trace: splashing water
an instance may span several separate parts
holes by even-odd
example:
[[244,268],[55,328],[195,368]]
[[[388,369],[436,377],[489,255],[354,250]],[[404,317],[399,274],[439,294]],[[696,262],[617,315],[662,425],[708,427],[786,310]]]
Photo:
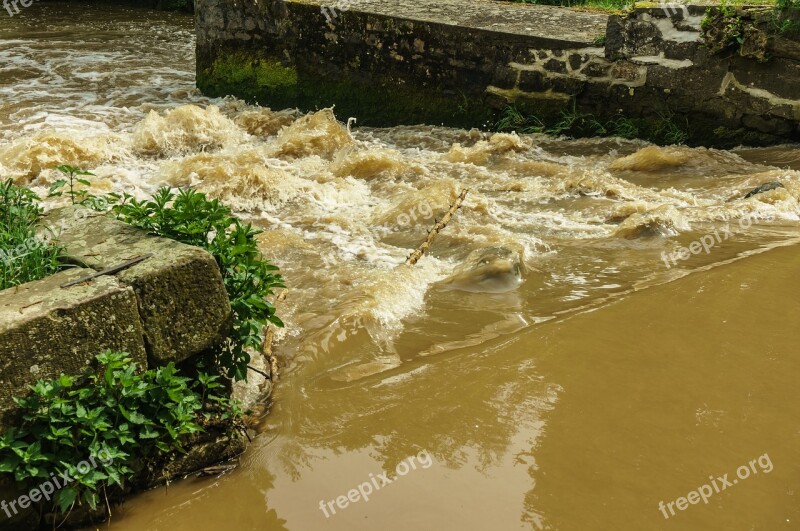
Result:
[[[292,293],[278,311],[288,326],[279,334],[288,374],[336,387],[357,384],[391,387],[409,375],[426,371],[420,360],[482,345],[566,313],[602,305],[617,297],[797,236],[800,217],[800,160],[794,147],[725,151],[677,146],[661,147],[617,139],[572,140],[427,126],[349,129],[332,108],[309,113],[258,107],[233,98],[208,100],[193,89],[192,20],[183,16],[117,9],[112,13],[124,23],[104,16],[76,19],[75,7],[34,6],[0,31],[0,111],[0,172],[43,194],[56,177],[55,164],[71,164],[94,172],[93,192],[128,192],[142,198],[162,185],[194,187],[231,205],[239,214],[266,230],[259,238],[264,255],[281,267]],[[666,268],[662,256],[744,218],[756,221],[730,242]],[[512,406],[535,434],[541,430],[540,417],[557,400],[558,386],[541,384],[530,374],[531,395]],[[402,264],[465,188],[470,190],[461,210],[435,240],[430,255],[411,268]],[[524,394],[519,380],[504,387],[491,403]],[[743,199],[750,189],[772,180],[785,186]],[[330,411],[338,429],[350,422]],[[525,417],[523,403],[536,414]]]

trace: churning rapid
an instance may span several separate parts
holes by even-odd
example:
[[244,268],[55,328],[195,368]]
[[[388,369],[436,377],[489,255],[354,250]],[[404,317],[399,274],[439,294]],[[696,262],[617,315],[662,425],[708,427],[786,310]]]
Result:
[[[798,312],[796,241],[800,238],[800,152],[794,146],[726,151],[609,139],[577,140],[421,126],[368,129],[329,108],[310,113],[262,108],[232,98],[209,100],[195,91],[192,20],[186,16],[131,9],[37,4],[0,26],[0,173],[45,195],[62,162],[93,171],[92,190],[126,192],[143,197],[164,185],[195,188],[221,200],[263,229],[261,249],[282,270],[291,291],[278,311],[285,324],[277,350],[283,366],[273,408],[237,470],[218,479],[191,479],[132,499],[114,515],[112,529],[385,529],[668,529],[796,529],[800,518],[796,446],[799,405],[793,383],[800,373],[793,334]],[[745,481],[715,499],[666,518],[657,507],[768,451],[775,471]],[[464,205],[435,240],[430,254],[411,267],[402,264],[465,188]],[[329,502],[389,471],[395,479],[345,509]],[[396,473],[404,460],[422,454],[431,460],[402,475]],[[772,189],[744,198],[755,187],[774,182]]]

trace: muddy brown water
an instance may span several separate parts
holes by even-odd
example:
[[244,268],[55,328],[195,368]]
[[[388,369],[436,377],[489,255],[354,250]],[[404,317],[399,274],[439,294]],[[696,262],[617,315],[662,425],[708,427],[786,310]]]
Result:
[[[326,110],[306,115],[251,106],[231,98],[210,101],[194,91],[192,18],[133,9],[37,4],[12,19],[0,14],[0,173],[43,193],[56,177],[51,166],[65,161],[94,171],[94,191],[127,191],[141,197],[163,185],[192,186],[221,199],[263,228],[262,249],[281,267],[291,291],[279,313],[286,323],[277,348],[283,367],[270,412],[236,470],[219,478],[189,479],[132,498],[114,513],[111,530],[280,530],[352,529],[757,530],[800,529],[800,415],[798,339],[800,253],[800,151],[794,146],[726,151],[654,146],[618,139],[571,140],[425,126],[347,130],[347,118]],[[470,189],[463,207],[436,239],[430,255],[411,268],[401,264],[464,187]],[[744,200],[750,188],[776,180],[785,186]]]

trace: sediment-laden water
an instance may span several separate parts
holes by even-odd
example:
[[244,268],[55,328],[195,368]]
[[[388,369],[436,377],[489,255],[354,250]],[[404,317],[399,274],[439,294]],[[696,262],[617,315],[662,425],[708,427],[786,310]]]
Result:
[[[796,529],[800,524],[798,442],[800,405],[794,383],[800,374],[795,329],[800,315],[797,242],[800,237],[800,152],[795,146],[725,151],[611,139],[571,140],[425,126],[365,129],[328,109],[308,114],[250,106],[236,99],[209,100],[194,90],[192,19],[186,16],[108,7],[79,8],[56,5],[35,6],[0,24],[0,173],[43,194],[57,177],[53,165],[67,163],[94,171],[93,189],[145,195],[162,186],[192,186],[222,200],[263,229],[262,251],[281,268],[291,292],[278,311],[285,324],[277,350],[283,365],[272,411],[236,471],[217,479],[192,479],[133,498],[115,513],[111,529],[383,529],[698,529]],[[659,503],[672,501],[766,453],[772,465],[703,502],[662,514]],[[411,268],[402,263],[465,188],[469,190],[462,208],[436,238],[430,254]],[[784,186],[743,199],[749,190],[775,180]],[[358,501],[335,502],[361,487]]]

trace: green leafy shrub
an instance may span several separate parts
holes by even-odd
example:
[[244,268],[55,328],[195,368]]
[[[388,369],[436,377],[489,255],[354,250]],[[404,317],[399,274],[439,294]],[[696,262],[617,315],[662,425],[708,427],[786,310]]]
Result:
[[203,194],[191,189],[181,190],[176,194],[168,188],[162,188],[155,193],[151,200],[139,201],[129,195],[108,194],[102,198],[85,198],[84,203],[97,209],[110,208],[117,219],[157,235],[206,249],[214,256],[222,273],[223,281],[229,296],[233,312],[232,330],[218,357],[219,365],[229,377],[239,380],[246,379],[250,358],[247,348],[258,349],[262,346],[264,326],[269,322],[281,328],[283,324],[275,314],[275,307],[267,298],[274,295],[273,288],[284,287],[283,279],[277,272],[278,268],[266,261],[258,248],[255,236],[261,232],[242,222],[232,215],[230,209],[216,200],[210,200]]
[[[35,487],[65,474],[74,480],[56,491],[51,501],[62,514],[78,503],[95,509],[108,488],[124,489],[125,484],[143,465],[143,459],[184,450],[184,442],[189,435],[199,432],[209,423],[234,420],[242,415],[237,403],[216,392],[224,386],[217,381],[220,377],[200,374],[196,382],[179,375],[173,364],[142,372],[127,354],[106,352],[96,357],[99,367],[80,376],[62,376],[56,379],[36,382],[27,398],[14,398],[21,410],[21,427],[8,429],[0,438],[0,473],[11,474],[20,488]],[[80,466],[84,462],[93,466]]]
[[38,221],[42,211],[39,205],[40,199],[34,192],[25,188],[15,186],[10,179],[0,183],[0,290],[43,278],[57,272],[61,267],[59,259],[62,250],[58,245],[37,237]]
[[547,131],[547,128],[539,118],[533,115],[526,115],[519,111],[516,107],[509,105],[503,111],[495,127],[499,132],[510,132],[515,131],[522,134],[528,134],[543,133]]

